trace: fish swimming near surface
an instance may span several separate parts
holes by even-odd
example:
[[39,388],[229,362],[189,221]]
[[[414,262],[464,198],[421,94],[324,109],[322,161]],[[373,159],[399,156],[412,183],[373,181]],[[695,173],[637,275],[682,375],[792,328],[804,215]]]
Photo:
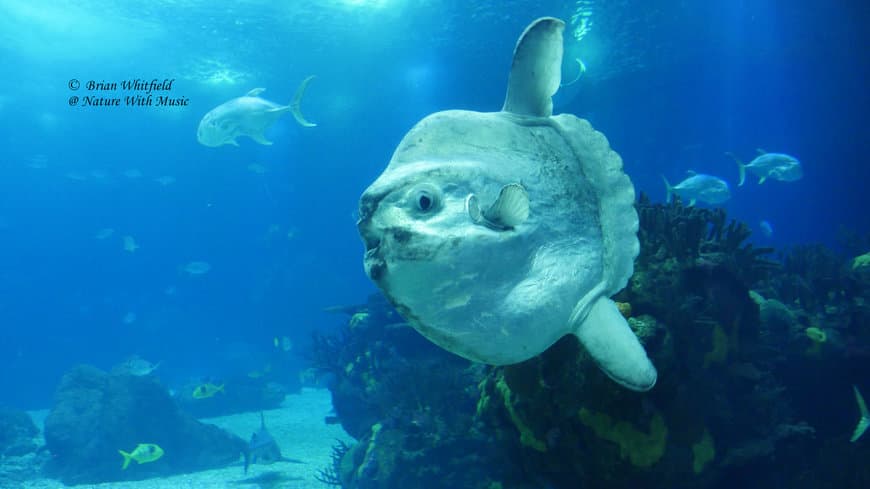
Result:
[[261,424],[260,429],[252,434],[249,444],[244,453],[244,473],[247,474],[249,466],[254,463],[268,464],[280,461],[294,463],[305,463],[300,460],[284,457],[281,453],[280,449],[275,440],[266,428],[263,413],[260,412]]
[[471,360],[494,365],[516,364],[539,354],[566,334],[575,334],[601,369],[615,381],[638,392],[652,388],[658,375],[640,343],[610,297],[623,288],[633,271],[633,262],[639,251],[634,187],[622,168],[622,160],[605,138],[586,121],[569,114],[552,115],[552,97],[560,87],[564,22],[547,16],[530,23],[516,44],[502,111],[486,113],[462,110],[439,111],[422,119],[404,136],[383,173],[366,189],[360,198],[358,228],[365,247],[364,266],[367,274],[411,325],[439,346]]
[[678,195],[682,200],[687,201],[689,206],[693,206],[699,201],[709,204],[718,204],[728,201],[731,196],[728,184],[720,178],[710,175],[700,174],[693,171],[689,171],[690,176],[673,187],[663,175],[662,178],[666,187],[666,202],[670,203],[674,194]]
[[739,172],[739,179],[738,186],[742,186],[745,182],[746,173],[747,171],[759,177],[759,184],[763,184],[768,178],[781,181],[789,182],[796,181],[802,178],[803,174],[800,161],[796,157],[781,153],[768,153],[761,149],[756,150],[760,154],[748,164],[745,164],[732,153],[725,153],[734,159],[738,166]]
[[854,392],[859,409],[860,418],[851,438],[850,437],[850,442],[856,442],[867,430],[870,425],[870,413],[860,392],[857,387],[853,385]]
[[158,445],[149,443],[139,443],[132,452],[128,453],[118,449],[123,458],[122,470],[126,470],[130,464],[131,460],[135,460],[139,464],[154,462],[162,457],[164,453],[163,449]]
[[264,92],[265,88],[255,88],[243,96],[228,101],[214,108],[205,115],[200,122],[197,132],[197,141],[206,146],[215,147],[227,144],[238,146],[236,139],[240,136],[248,136],[259,144],[268,145],[273,143],[264,137],[265,131],[275,123],[277,119],[287,112],[291,113],[299,124],[304,127],[313,127],[317,125],[307,121],[302,114],[300,107],[301,100],[309,83],[315,76],[309,76],[303,80],[297,90],[291,103],[287,105],[281,105],[264,99],[258,96]]

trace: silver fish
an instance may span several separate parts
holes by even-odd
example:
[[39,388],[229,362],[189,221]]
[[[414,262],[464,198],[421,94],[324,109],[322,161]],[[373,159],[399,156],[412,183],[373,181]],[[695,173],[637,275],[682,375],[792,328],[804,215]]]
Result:
[[744,164],[741,160],[731,153],[725,153],[734,159],[738,166],[739,174],[739,181],[738,186],[742,186],[745,181],[746,172],[748,171],[759,177],[759,184],[763,184],[768,178],[781,181],[789,182],[796,181],[802,178],[803,173],[800,161],[796,157],[781,153],[768,153],[760,148],[756,151],[760,154],[748,164]]
[[527,27],[516,45],[503,110],[489,113],[455,110],[433,113],[416,124],[402,139],[386,169],[360,197],[358,228],[366,248],[364,264],[367,273],[410,324],[439,346],[469,359],[495,365],[513,364],[538,355],[567,333],[576,335],[602,370],[617,382],[634,390],[648,390],[655,384],[657,373],[638,340],[609,297],[624,287],[633,270],[633,262],[639,249],[633,184],[622,170],[622,159],[589,123],[569,114],[552,115],[552,100],[561,80],[564,22],[555,18],[540,18]]
[[252,434],[249,444],[244,453],[244,473],[247,474],[250,465],[254,463],[269,464],[280,461],[294,463],[305,463],[300,460],[284,457],[281,453],[280,449],[274,438],[265,427],[264,416],[261,411],[261,426],[259,430]]
[[200,122],[197,132],[197,141],[206,146],[215,147],[227,144],[238,146],[236,139],[240,136],[248,136],[259,144],[268,145],[273,144],[264,137],[265,131],[274,124],[277,119],[287,112],[291,112],[298,123],[305,127],[312,127],[317,125],[306,120],[300,111],[300,102],[309,83],[315,76],[309,76],[303,80],[296,92],[292,102],[288,105],[280,105],[259,97],[265,88],[255,88],[243,96],[228,101],[214,108],[205,115]]
[[721,178],[705,174],[700,174],[690,171],[690,176],[674,186],[671,186],[667,179],[663,175],[662,178],[666,187],[666,202],[670,202],[674,194],[678,195],[683,201],[688,201],[688,206],[693,206],[699,201],[709,204],[719,204],[729,200],[731,196],[728,184]]
[[112,373],[117,374],[123,374],[137,376],[146,376],[151,374],[160,366],[160,362],[154,364],[142,358],[137,355],[133,355],[121,363],[112,368]]

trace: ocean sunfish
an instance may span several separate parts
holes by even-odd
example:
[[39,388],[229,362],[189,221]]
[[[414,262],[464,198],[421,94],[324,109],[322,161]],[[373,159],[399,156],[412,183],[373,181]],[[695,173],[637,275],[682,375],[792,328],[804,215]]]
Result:
[[768,178],[781,181],[788,182],[796,181],[802,178],[803,173],[800,161],[796,157],[781,153],[770,153],[766,152],[762,149],[757,149],[758,155],[749,164],[745,164],[732,153],[725,153],[734,159],[738,166],[739,174],[739,179],[738,186],[742,186],[745,180],[747,170],[759,178],[758,184],[763,184]]
[[633,271],[633,262],[639,251],[634,187],[622,168],[622,160],[605,138],[586,121],[569,114],[552,115],[552,97],[560,87],[564,22],[547,16],[528,25],[515,47],[504,106],[497,112],[450,110],[434,113],[421,120],[403,137],[384,172],[365,190],[360,199],[358,229],[365,247],[364,266],[367,274],[414,329],[441,347],[471,360],[493,365],[516,364],[539,354],[567,334],[575,334],[600,368],[617,383],[642,392],[654,386],[657,374],[644,349],[610,297],[624,287]]
[[317,125],[306,120],[301,112],[300,105],[301,100],[309,83],[314,77],[313,75],[304,79],[298,88],[291,103],[287,105],[281,105],[264,99],[258,96],[266,90],[262,88],[255,88],[243,96],[228,101],[214,108],[203,117],[198,126],[197,135],[198,142],[206,146],[215,147],[227,144],[238,146],[236,138],[240,136],[248,136],[259,144],[268,145],[273,143],[264,137],[265,131],[274,124],[277,119],[287,112],[291,112],[295,119],[301,126],[312,127]]
[[721,178],[705,174],[699,174],[690,170],[689,172],[690,176],[673,187],[663,175],[662,178],[666,187],[666,202],[670,202],[674,194],[678,195],[683,201],[688,201],[688,206],[693,206],[698,201],[710,204],[719,204],[729,200],[731,196],[728,184]]

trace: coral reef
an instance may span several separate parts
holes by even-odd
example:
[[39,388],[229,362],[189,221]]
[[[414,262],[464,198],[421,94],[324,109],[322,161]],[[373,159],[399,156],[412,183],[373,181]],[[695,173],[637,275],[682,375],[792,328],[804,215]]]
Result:
[[12,409],[0,406],[0,457],[14,456],[18,456],[35,451],[37,447],[34,437],[37,435],[38,431],[34,423],[30,417],[26,412]]
[[[142,479],[223,466],[238,460],[246,445],[243,440],[212,425],[201,423],[179,409],[164,387],[152,378],[109,374],[90,366],[77,366],[63,376],[55,396],[56,402],[45,422],[45,445],[51,454],[51,462],[45,467],[48,474],[70,484]],[[130,451],[141,443],[153,443],[161,447],[166,454],[154,462],[143,464],[134,464],[126,470],[121,470],[122,459],[117,450]]]
[[[866,384],[870,358],[870,268],[859,255],[845,258],[822,247],[797,247],[771,260],[773,250],[752,245],[748,226],[728,219],[724,211],[686,207],[677,202],[653,205],[643,195],[637,203],[641,252],[628,287],[617,295],[618,306],[659,370],[659,384],[648,393],[629,392],[608,381],[572,335],[561,339],[543,353],[523,363],[496,368],[475,366],[443,352],[416,335],[381,299],[371,298],[366,305],[339,310],[350,317],[347,327],[335,335],[315,339],[314,364],[333,378],[330,385],[340,421],[359,442],[351,447],[337,446],[335,463],[324,472],[324,480],[344,488],[433,487],[496,489],[603,487],[617,488],[730,487],[819,487],[824,474],[839,483],[834,487],[862,487],[870,477],[870,466],[855,462],[868,456],[866,445],[848,450],[849,424],[838,414],[853,409],[850,383]],[[851,467],[852,473],[838,472],[836,467]],[[834,441],[818,444],[820,434]],[[808,458],[820,461],[819,465],[805,463]],[[817,403],[820,395],[833,402]]]

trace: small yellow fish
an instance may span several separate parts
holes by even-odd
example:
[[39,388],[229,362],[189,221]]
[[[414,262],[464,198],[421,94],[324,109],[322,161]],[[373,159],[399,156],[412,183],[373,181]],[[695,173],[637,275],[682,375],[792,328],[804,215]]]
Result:
[[124,459],[122,467],[122,470],[126,470],[131,460],[135,460],[139,464],[153,462],[159,459],[163,456],[164,452],[162,448],[156,444],[144,443],[140,443],[130,454],[121,450],[118,450]]
[[219,392],[224,392],[224,384],[217,386],[211,383],[206,383],[195,388],[192,394],[193,398],[198,399],[202,399],[209,398],[213,396]]

